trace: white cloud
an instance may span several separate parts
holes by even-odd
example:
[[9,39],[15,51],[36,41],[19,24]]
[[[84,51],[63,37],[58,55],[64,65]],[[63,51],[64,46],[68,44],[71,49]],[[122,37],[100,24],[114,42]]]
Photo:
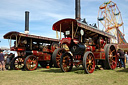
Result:
[[40,0],[30,0],[32,1],[28,0],[14,0],[16,1],[10,0],[5,0],[1,3],[5,5],[1,5],[0,8],[0,12],[1,10],[0,18],[2,18],[12,20],[24,20],[24,11],[28,10],[29,12],[30,10],[30,17],[32,14],[31,20],[42,20],[44,19],[43,15],[41,16],[43,17],[39,17],[42,15],[40,14],[45,14],[45,13],[50,11],[51,12],[55,12],[61,9],[67,7],[62,3],[60,3],[56,0],[42,0],[44,1]]

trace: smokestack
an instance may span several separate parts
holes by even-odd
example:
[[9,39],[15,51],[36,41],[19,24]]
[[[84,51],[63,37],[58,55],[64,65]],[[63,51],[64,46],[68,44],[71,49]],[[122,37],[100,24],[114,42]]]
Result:
[[75,19],[79,20],[80,22],[81,18],[81,14],[80,9],[81,9],[80,4],[80,0],[75,0]]
[[29,11],[25,11],[25,33],[28,34],[29,32]]

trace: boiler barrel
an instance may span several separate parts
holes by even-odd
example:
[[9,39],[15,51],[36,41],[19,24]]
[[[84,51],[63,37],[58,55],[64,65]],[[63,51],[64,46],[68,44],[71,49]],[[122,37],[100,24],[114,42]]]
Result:
[[76,44],[78,45],[74,45],[71,49],[71,52],[75,55],[80,55],[84,54],[84,53],[86,49],[85,45],[81,44]]

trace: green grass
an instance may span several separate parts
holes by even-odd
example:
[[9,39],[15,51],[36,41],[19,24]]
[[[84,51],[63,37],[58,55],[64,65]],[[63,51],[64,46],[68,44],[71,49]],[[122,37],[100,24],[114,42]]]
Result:
[[84,74],[83,68],[75,68],[75,66],[71,72],[69,72],[63,73],[59,68],[55,68],[47,69],[44,68],[38,69],[34,71],[25,71],[17,70],[1,71],[0,74],[0,85],[128,85],[128,68],[124,69],[125,68],[117,68],[114,70],[101,70],[95,69],[97,70],[93,72],[95,73],[89,74]]

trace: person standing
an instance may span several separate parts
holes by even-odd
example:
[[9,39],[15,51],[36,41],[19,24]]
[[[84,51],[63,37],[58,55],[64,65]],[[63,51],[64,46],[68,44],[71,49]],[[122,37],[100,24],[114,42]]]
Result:
[[15,56],[13,53],[10,53],[10,63],[12,61]]
[[119,53],[119,59],[121,64],[122,65],[120,66],[125,68],[125,59],[124,52],[120,49],[118,49],[117,53]]
[[128,56],[127,52],[125,52],[126,64],[128,61]]
[[9,70],[10,64],[10,54],[9,54],[6,59],[6,63],[5,61],[6,65],[5,66],[7,70]]
[[5,70],[7,70],[5,68],[4,55],[2,51],[0,53],[0,71]]
[[120,61],[119,56],[120,58],[120,55],[117,51],[117,67],[121,67],[120,68],[122,67]]

